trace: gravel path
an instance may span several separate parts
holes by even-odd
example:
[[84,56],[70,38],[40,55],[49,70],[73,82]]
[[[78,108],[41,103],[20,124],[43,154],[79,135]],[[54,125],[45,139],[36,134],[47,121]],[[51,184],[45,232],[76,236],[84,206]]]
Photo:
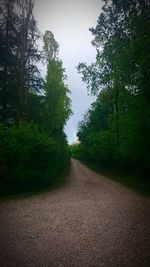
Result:
[[150,200],[127,189],[113,181],[92,171],[78,161],[73,159],[68,185],[65,186],[52,192],[41,194],[20,200],[13,199],[1,201],[0,206],[0,267],[7,267],[11,266],[20,267],[61,267],[102,267],[100,266],[121,267],[125,266],[146,267],[150,266]]

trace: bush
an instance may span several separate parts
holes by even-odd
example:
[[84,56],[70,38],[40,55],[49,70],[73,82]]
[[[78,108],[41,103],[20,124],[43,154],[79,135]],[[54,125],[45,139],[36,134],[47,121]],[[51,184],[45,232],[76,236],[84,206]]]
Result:
[[79,158],[80,157],[79,150],[79,144],[77,143],[73,143],[75,144],[71,144],[70,147],[71,156],[74,158]]
[[4,128],[1,124],[0,129],[0,193],[3,194],[9,193],[8,194],[20,192],[31,191],[44,187],[50,184],[55,183],[55,178],[64,167],[67,162],[69,158],[69,151],[67,143],[65,137],[59,138],[50,137],[47,133],[43,131],[39,131],[37,127],[33,124],[26,125],[21,123],[19,126],[13,126],[9,128]]

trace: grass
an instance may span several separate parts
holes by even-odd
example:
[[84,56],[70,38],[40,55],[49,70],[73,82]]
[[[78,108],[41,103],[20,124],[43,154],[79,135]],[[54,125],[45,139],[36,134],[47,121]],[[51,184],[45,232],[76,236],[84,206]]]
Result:
[[103,175],[121,184],[135,192],[142,194],[142,195],[150,197],[150,183],[149,181],[145,182],[137,176],[132,176],[123,174],[119,174],[113,169],[105,169],[101,168],[95,164],[90,163],[86,161],[86,162],[81,160],[85,165],[91,169],[99,174]]

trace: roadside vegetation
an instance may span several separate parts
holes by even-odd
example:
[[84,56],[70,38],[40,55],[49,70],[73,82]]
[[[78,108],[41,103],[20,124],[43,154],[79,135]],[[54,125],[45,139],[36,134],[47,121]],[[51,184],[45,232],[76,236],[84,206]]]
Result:
[[110,170],[115,173],[117,178],[133,187],[138,184],[139,191],[143,184],[148,191],[150,187],[149,173],[150,175],[150,107],[150,68],[149,64],[150,60],[150,36],[149,32],[150,18],[150,5],[148,1],[122,1],[105,1],[100,15],[95,28],[90,29],[94,38],[92,43],[97,52],[96,61],[89,66],[85,63],[80,63],[77,68],[88,88],[88,92],[92,95],[96,95],[97,98],[85,115],[83,121],[80,122],[78,128],[78,137],[81,144],[72,146],[72,155],[102,170]]
[[[62,61],[59,57],[59,45],[51,31],[45,31],[44,37],[40,34],[34,16],[34,0],[2,0],[0,8],[0,129],[0,194],[3,195],[36,190],[55,184],[59,175],[68,163],[70,156],[70,149],[64,133],[64,126],[72,112],[68,86],[65,83],[66,76]],[[132,0],[134,1],[114,0],[110,1],[104,0],[102,11],[97,21],[96,27],[90,29],[93,36],[92,44],[96,50],[96,61],[90,65],[79,63],[77,69],[83,80],[87,85],[88,93],[97,97],[95,101],[85,115],[83,120],[79,123],[78,130],[79,143],[71,146],[72,157],[76,157],[98,169],[113,173],[119,179],[132,186],[138,184],[139,189],[143,186],[149,190],[150,184],[149,176],[150,172],[150,64],[150,5],[149,1]],[[47,65],[47,76],[43,79],[39,68],[40,64]],[[39,42],[43,42],[43,48],[39,49]]]
[[[37,190],[49,185],[53,186],[58,182],[57,178],[68,163],[70,155],[69,148],[63,129],[71,113],[71,103],[69,97],[69,90],[65,82],[66,77],[62,62],[59,58],[59,45],[56,41],[52,32],[46,31],[43,37],[40,34],[33,14],[34,6],[34,0],[9,0],[5,1],[1,1],[0,38],[0,140],[0,194],[3,195]],[[40,62],[47,65],[47,73],[45,79],[42,78],[38,67]],[[39,50],[38,43],[43,40],[43,49]]]

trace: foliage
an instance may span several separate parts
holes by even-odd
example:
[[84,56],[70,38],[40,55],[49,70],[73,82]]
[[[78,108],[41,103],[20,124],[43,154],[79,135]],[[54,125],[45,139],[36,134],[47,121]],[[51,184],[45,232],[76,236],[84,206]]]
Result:
[[20,119],[25,120],[29,120],[28,114],[30,105],[29,98],[30,94],[37,93],[40,89],[42,85],[42,79],[36,63],[40,60],[41,54],[39,50],[38,51],[37,41],[40,37],[40,35],[33,15],[34,1],[32,0],[7,0],[5,1],[1,0],[0,12],[1,16],[0,23],[0,89],[0,121],[8,125],[18,121]]
[[150,125],[149,121],[150,111],[150,91],[149,89],[150,81],[148,73],[150,71],[148,63],[150,55],[150,36],[149,32],[150,14],[150,5],[148,1],[140,1],[136,0],[132,1],[108,1],[104,0],[104,4],[95,28],[90,29],[94,37],[93,44],[97,51],[96,62],[88,66],[84,63],[80,63],[77,68],[82,75],[83,81],[87,83],[88,89],[91,94],[97,95],[96,101],[86,115],[84,119],[79,125],[79,137],[81,141],[80,149],[82,157],[94,162],[101,166],[111,167],[115,167],[117,171],[129,172],[140,176],[144,179],[148,179],[150,168],[150,159],[149,155],[150,145]]
[[20,192],[22,191],[39,189],[54,182],[54,177],[56,180],[56,177],[64,167],[67,162],[69,158],[69,150],[64,136],[58,139],[50,137],[48,133],[43,131],[39,131],[37,127],[33,124],[26,125],[21,122],[18,127],[14,126],[9,128],[5,128],[1,124],[0,131],[0,178],[1,176],[0,182],[1,194],[8,193]]
[[47,62],[47,72],[46,79],[44,87],[45,91],[46,113],[48,122],[47,127],[48,125],[48,130],[53,134],[55,134],[62,131],[65,124],[71,114],[70,101],[69,97],[68,96],[69,91],[67,87],[64,82],[66,77],[65,74],[65,70],[64,70],[62,65],[62,61],[57,58],[55,54],[58,54],[58,45],[54,38],[53,34],[51,32],[47,31],[46,32],[44,36],[44,51],[46,56]]
[[50,31],[46,31],[43,38],[44,43],[43,52],[44,56],[46,59],[48,63],[52,60],[50,59],[56,59],[59,51],[59,45],[56,40],[55,41],[54,34]]
[[70,145],[70,148],[71,156],[75,158],[79,158],[80,157],[79,148],[79,144],[78,143],[74,143]]
[[[58,50],[59,46],[53,35],[50,31],[46,31],[44,38],[44,51],[39,51],[37,42],[41,36],[38,29],[33,13],[34,5],[34,0],[2,0],[0,7],[0,105],[0,179],[1,193],[10,193],[36,189],[51,183],[55,184],[57,175],[62,171],[69,158],[69,147],[67,144],[66,137],[63,131],[64,126],[71,113],[71,102],[68,96],[69,90],[64,82],[65,78],[65,70],[63,69],[62,62],[58,57]],[[37,63],[45,57],[47,65],[47,75],[44,82],[41,76]]]

